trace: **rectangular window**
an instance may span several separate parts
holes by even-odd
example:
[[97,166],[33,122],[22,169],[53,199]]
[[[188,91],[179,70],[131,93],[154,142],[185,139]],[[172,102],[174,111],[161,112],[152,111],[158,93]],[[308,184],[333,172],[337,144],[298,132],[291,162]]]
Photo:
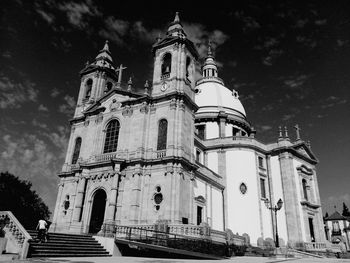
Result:
[[199,138],[203,140],[205,139],[205,125],[197,125],[196,128],[196,133]]
[[200,157],[201,153],[197,148],[196,153],[196,161],[199,162],[200,162]]
[[260,182],[261,196],[262,198],[266,198],[266,193],[265,180],[264,178],[260,178]]
[[313,222],[313,218],[308,218],[309,224],[310,236],[311,242],[315,242],[314,227]]
[[188,224],[188,218],[182,217],[182,224]]
[[197,225],[200,225],[202,222],[202,212],[203,208],[199,206],[197,206]]
[[258,162],[259,168],[264,168],[264,161],[263,157],[259,156],[258,157]]

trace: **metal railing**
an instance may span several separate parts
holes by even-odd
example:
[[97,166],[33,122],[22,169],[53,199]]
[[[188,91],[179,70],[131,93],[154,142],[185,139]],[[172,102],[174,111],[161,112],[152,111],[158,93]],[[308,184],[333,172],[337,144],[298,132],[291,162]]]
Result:
[[169,233],[170,227],[166,228],[169,230],[167,232],[157,231],[153,229],[147,229],[142,227],[134,226],[124,226],[112,224],[103,224],[102,231],[98,234],[105,236],[113,236],[118,239],[122,239],[139,242],[146,244],[162,246],[175,249],[179,249],[193,252],[197,252],[207,254],[223,257],[227,254],[228,248],[227,243],[217,242],[203,236],[200,238],[191,237],[184,235]]

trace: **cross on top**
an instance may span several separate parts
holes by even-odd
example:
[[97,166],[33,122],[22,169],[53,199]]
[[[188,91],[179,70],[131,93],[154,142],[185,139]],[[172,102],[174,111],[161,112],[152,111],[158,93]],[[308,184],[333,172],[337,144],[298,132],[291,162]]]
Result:
[[128,67],[123,67],[123,66],[121,63],[120,65],[115,71],[117,72],[118,76],[118,84],[120,84],[122,79],[122,74],[123,70],[124,70]]

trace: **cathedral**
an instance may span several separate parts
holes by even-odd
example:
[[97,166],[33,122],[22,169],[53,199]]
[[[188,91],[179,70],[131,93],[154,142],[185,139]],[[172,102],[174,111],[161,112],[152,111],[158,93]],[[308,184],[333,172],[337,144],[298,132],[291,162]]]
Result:
[[201,69],[201,78],[196,78],[196,67],[199,55],[193,42],[188,38],[177,13],[174,20],[170,23],[164,38],[158,38],[152,49],[154,60],[152,81],[146,81],[142,89],[134,87],[131,79],[126,82],[122,82],[123,65],[115,67],[107,41],[92,63],[87,63],[80,73],[81,81],[74,117],[70,120],[71,130],[65,161],[59,174],[60,180],[56,205],[51,229],[56,232],[73,233],[98,233],[105,223],[126,226],[149,227],[161,220],[166,221],[170,230],[200,228],[204,226],[217,235],[229,230],[249,238],[251,244],[260,245],[267,239],[278,241],[280,246],[316,242],[325,242],[324,229],[316,169],[317,159],[311,150],[310,145],[301,139],[297,125],[295,141],[289,138],[287,129],[280,129],[275,141],[271,143],[263,143],[256,138],[256,133],[248,119],[244,108],[239,99],[238,92],[226,86],[218,74],[218,69],[210,44]]

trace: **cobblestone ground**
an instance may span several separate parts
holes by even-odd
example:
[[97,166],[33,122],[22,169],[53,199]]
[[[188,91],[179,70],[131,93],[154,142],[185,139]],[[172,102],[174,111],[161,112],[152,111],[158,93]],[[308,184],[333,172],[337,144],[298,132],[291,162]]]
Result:
[[193,260],[171,259],[147,258],[125,257],[88,258],[62,258],[40,259],[13,260],[10,258],[5,258],[0,256],[0,262],[23,263],[88,263],[150,263],[193,263],[197,262],[204,263],[212,262],[221,263],[258,263],[289,262],[294,263],[294,262],[317,263],[339,263],[346,262],[350,263],[350,259],[344,259],[326,258],[322,259],[316,258],[307,258],[301,259],[291,258],[287,259],[281,258],[255,257],[235,257],[230,259],[222,260]]

